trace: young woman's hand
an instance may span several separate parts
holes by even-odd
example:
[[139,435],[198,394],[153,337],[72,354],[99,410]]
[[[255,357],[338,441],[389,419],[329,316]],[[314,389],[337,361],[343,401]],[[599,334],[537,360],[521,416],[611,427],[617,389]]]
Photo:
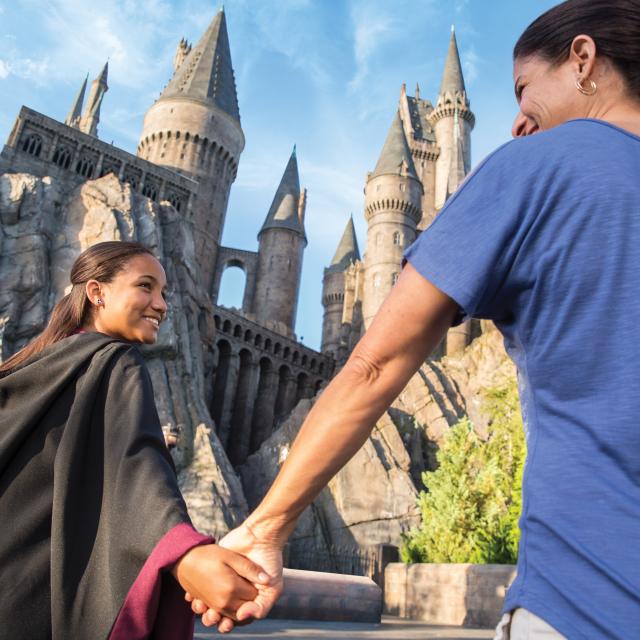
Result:
[[282,566],[282,543],[266,536],[262,538],[259,533],[252,531],[246,523],[228,533],[218,544],[222,547],[240,553],[250,561],[257,563],[269,574],[270,580],[261,582],[257,581],[253,583],[256,593],[255,597],[250,601],[243,604],[237,609],[235,617],[222,614],[211,605],[207,606],[206,601],[191,592],[187,593],[186,598],[192,605],[192,610],[198,614],[202,614],[202,621],[205,626],[218,625],[218,630],[223,633],[231,631],[236,624],[246,623],[254,619],[262,619],[266,617],[282,592],[283,587]]
[[224,618],[235,620],[242,606],[253,602],[259,595],[258,587],[269,583],[269,577],[258,564],[234,551],[213,544],[193,547],[173,566],[172,573],[191,598],[205,603],[212,612],[207,618],[213,625]]

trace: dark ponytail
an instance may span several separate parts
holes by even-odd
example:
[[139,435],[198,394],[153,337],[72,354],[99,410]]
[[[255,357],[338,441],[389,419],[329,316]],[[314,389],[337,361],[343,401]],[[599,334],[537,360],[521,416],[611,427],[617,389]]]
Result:
[[151,250],[142,244],[135,242],[110,241],[94,245],[85,250],[75,261],[70,272],[71,291],[55,305],[47,327],[37,338],[0,365],[0,373],[8,372],[49,346],[71,335],[90,319],[93,310],[85,290],[86,283],[91,279],[105,284],[111,282],[116,275],[125,268],[128,261],[135,256],[147,254],[153,256]]
[[582,34],[590,36],[595,42],[598,55],[608,58],[624,78],[629,94],[640,99],[640,0],[567,0],[544,13],[528,26],[514,47],[514,59],[536,55],[554,64],[560,64],[567,59],[573,39]]

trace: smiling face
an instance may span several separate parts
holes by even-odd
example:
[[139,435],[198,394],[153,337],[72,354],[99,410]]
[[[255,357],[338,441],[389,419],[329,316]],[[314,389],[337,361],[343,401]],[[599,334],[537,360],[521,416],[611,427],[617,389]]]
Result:
[[132,257],[126,264],[124,269],[116,274],[110,283],[100,283],[91,279],[86,286],[87,295],[92,303],[94,311],[92,321],[82,328],[97,331],[125,341],[152,344],[156,342],[159,326],[166,314],[167,304],[165,299],[166,291],[166,276],[162,265],[152,256],[143,254]]
[[554,65],[539,56],[532,56],[522,59],[516,59],[514,66],[514,87],[520,110],[513,125],[512,134],[516,137],[530,134],[549,129],[572,119],[584,117],[585,98],[576,89],[576,77],[575,64],[569,59],[565,63]]

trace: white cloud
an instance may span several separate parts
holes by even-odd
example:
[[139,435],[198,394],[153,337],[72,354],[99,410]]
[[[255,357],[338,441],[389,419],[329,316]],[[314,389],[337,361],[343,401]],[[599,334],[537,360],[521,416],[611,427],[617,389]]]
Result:
[[0,79],[4,79],[8,77],[11,72],[11,68],[9,64],[8,63],[1,59],[0,60]]
[[471,84],[477,79],[479,72],[479,67],[482,61],[473,48],[464,51],[462,55],[462,63],[465,82]]

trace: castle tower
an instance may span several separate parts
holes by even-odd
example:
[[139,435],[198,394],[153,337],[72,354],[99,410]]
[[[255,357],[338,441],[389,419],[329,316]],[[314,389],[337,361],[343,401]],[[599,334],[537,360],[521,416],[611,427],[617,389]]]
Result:
[[258,235],[259,242],[256,287],[252,307],[257,322],[265,326],[271,326],[279,332],[292,337],[294,331],[304,248],[307,242],[304,226],[304,218],[306,203],[306,190],[301,191],[300,187],[296,151],[294,147],[264,223]]
[[475,117],[471,110],[465,87],[455,33],[452,26],[451,37],[440,90],[435,108],[428,117],[434,129],[440,152],[436,162],[435,183],[435,208],[439,211],[448,197],[450,181],[449,176],[452,166],[453,155],[457,153],[459,144],[465,176],[471,164],[471,154],[470,135],[475,123]]
[[65,124],[74,128],[79,128],[82,115],[82,111],[88,78],[88,74],[87,74],[65,120]]
[[[241,125],[225,15],[222,9],[217,14],[196,46],[191,49],[185,41],[180,43],[174,62],[176,71],[158,99],[146,113],[137,155],[156,164],[167,166],[199,182],[198,196],[192,204],[192,216],[194,227],[195,252],[200,269],[201,282],[210,291],[227,208],[230,189],[236,176],[238,163],[245,141]],[[178,210],[185,211],[187,204],[174,194],[163,193],[164,199],[170,200]]]
[[353,264],[360,260],[360,257],[353,219],[350,217],[330,266],[324,269],[322,301],[324,309],[321,352],[330,353],[336,358],[341,347],[341,338],[345,297],[345,271]]
[[93,81],[86,105],[79,124],[78,128],[85,133],[97,137],[97,127],[99,123],[100,115],[100,108],[105,94],[108,90],[107,80],[108,72],[108,61],[107,61],[98,77]]
[[365,188],[365,215],[368,225],[367,245],[365,259],[363,314],[364,325],[367,329],[373,317],[390,291],[401,270],[403,250],[416,239],[418,224],[422,218],[421,205],[423,187],[416,171],[399,112],[397,112],[390,129],[375,170],[369,174]]

